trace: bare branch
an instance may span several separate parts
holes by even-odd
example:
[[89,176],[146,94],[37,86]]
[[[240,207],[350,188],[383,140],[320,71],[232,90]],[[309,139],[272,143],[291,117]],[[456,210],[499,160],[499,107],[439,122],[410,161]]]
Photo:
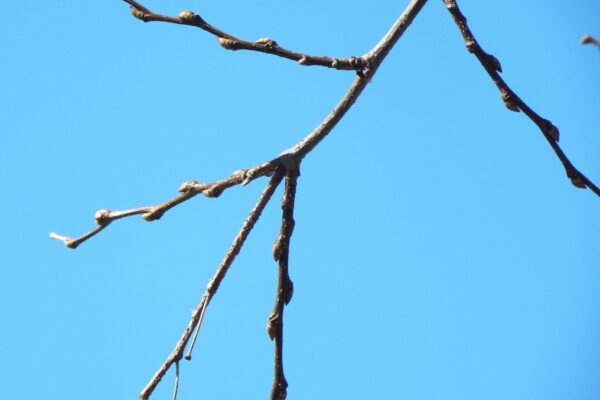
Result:
[[427,0],[412,0],[402,14],[378,44],[368,53],[363,57],[366,61],[368,67],[359,74],[346,94],[334,109],[318,127],[294,147],[283,153],[292,155],[298,159],[302,159],[318,145],[331,131],[343,117],[356,101],[375,73],[391,49],[414,20],[422,8],[427,2]]
[[583,45],[590,44],[595,46],[599,48],[597,49],[600,50],[600,41],[588,35],[586,35],[581,38],[580,43]]
[[600,189],[578,170],[574,166],[565,154],[558,144],[559,136],[559,129],[548,120],[540,116],[536,113],[518,96],[512,90],[500,76],[499,72],[502,72],[502,68],[498,59],[492,55],[485,52],[476,40],[468,25],[465,17],[461,12],[455,0],[444,0],[445,5],[453,18],[463,37],[468,51],[475,55],[499,90],[503,101],[505,105],[509,110],[517,112],[522,111],[530,120],[536,124],[552,148],[563,165],[565,169],[567,176],[571,181],[573,185],[579,188],[589,188],[600,197]]
[[166,373],[174,363],[178,363],[183,357],[184,350],[195,328],[199,323],[205,309],[209,304],[212,298],[217,291],[229,268],[240,251],[249,234],[283,178],[283,168],[277,169],[261,195],[257,203],[246,219],[224,258],[207,286],[207,288],[198,306],[194,311],[192,317],[181,338],[176,345],[173,351],[152,378],[148,384],[141,392],[139,398],[142,400],[147,400],[160,382]]
[[285,306],[290,302],[293,295],[293,284],[289,276],[289,246],[295,223],[293,216],[297,181],[299,174],[299,170],[288,170],[286,174],[285,189],[282,202],[282,223],[280,232],[273,247],[273,254],[275,261],[279,262],[278,275],[278,285],[274,308],[268,319],[267,328],[267,332],[270,338],[275,341],[274,372],[274,380],[270,400],[284,400],[287,395],[287,390],[288,384],[285,378],[283,368],[283,315]]
[[277,167],[280,159],[276,159],[247,170],[240,170],[233,173],[230,177],[210,183],[203,184],[193,180],[186,182],[180,186],[179,191],[181,194],[159,205],[142,207],[121,211],[100,210],[95,213],[95,221],[99,226],[77,238],[70,238],[53,232],[49,234],[51,238],[62,241],[68,247],[74,249],[82,243],[91,238],[103,230],[111,223],[116,220],[136,215],[141,215],[144,220],[151,222],[159,219],[168,211],[178,205],[200,194],[210,198],[217,198],[227,189],[240,184],[245,185],[258,178],[264,176],[270,176]]
[[[239,39],[207,23],[198,15],[190,11],[185,11],[174,17],[157,14],[133,0],[123,0],[129,4],[133,16],[145,22],[157,21],[197,27],[217,37],[221,46],[230,50],[251,50],[274,55],[296,61],[303,65],[317,65],[342,70],[354,70],[358,75],[344,96],[323,122],[301,141],[272,160],[250,169],[237,171],[227,178],[212,183],[186,182],[179,189],[180,194],[162,204],[121,211],[99,210],[95,217],[98,227],[75,239],[52,233],[50,237],[63,241],[68,247],[73,248],[99,233],[115,220],[140,214],[147,222],[159,219],[170,209],[200,194],[210,197],[217,197],[232,186],[245,185],[261,176],[272,176],[254,208],[248,216],[209,283],[182,336],[171,353],[140,394],[140,399],[148,399],[169,369],[175,364],[175,384],[173,398],[176,399],[179,383],[179,363],[190,340],[193,336],[186,359],[190,359],[207,307],[265,207],[285,175],[285,189],[282,202],[282,218],[281,229],[273,247],[273,255],[278,264],[278,286],[273,310],[268,319],[267,332],[275,344],[274,379],[270,400],[282,400],[286,398],[288,385],[283,371],[283,316],[285,307],[291,300],[293,293],[293,284],[289,276],[289,246],[294,227],[294,206],[299,168],[302,161],[333,129],[355,103],[395,44],[414,20],[428,0],[412,0],[403,13],[376,46],[364,56],[341,59],[311,56],[284,49],[273,40],[265,38],[250,42]],[[454,0],[443,0],[463,35],[468,50],[476,56],[498,87],[506,107],[513,111],[523,111],[540,129],[565,167],[568,176],[576,187],[588,187],[600,196],[599,189],[574,167],[558,145],[558,129],[549,121],[536,114],[508,87],[498,73],[502,71],[499,61],[493,56],[484,52],[475,39]]]
[[209,24],[201,17],[197,14],[191,11],[183,11],[176,17],[168,16],[154,13],[134,0],[123,0],[131,6],[131,12],[134,17],[144,22],[152,22],[156,21],[197,27],[217,37],[219,44],[224,48],[228,50],[246,50],[259,52],[273,55],[298,62],[300,65],[309,66],[319,66],[342,70],[362,71],[366,66],[364,60],[359,57],[335,58],[324,56],[314,56],[291,51],[281,47],[276,41],[268,38],[261,38],[254,42],[245,41],[227,33]]

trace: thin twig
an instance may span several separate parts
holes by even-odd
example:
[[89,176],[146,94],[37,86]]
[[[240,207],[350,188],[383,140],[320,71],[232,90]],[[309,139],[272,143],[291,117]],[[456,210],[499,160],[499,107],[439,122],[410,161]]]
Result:
[[245,185],[260,177],[271,175],[279,163],[278,158],[248,170],[240,170],[233,173],[230,177],[210,183],[200,183],[194,180],[183,183],[178,190],[181,194],[159,205],[142,207],[121,211],[100,210],[95,213],[95,220],[98,227],[76,238],[70,238],[53,232],[49,234],[51,238],[62,241],[68,247],[74,249],[103,230],[111,223],[116,220],[140,214],[145,221],[154,221],[159,219],[168,211],[172,208],[200,194],[210,198],[217,198],[227,189],[240,184]]
[[443,0],[461,33],[468,51],[475,55],[486,71],[498,88],[502,99],[505,105],[509,110],[517,112],[522,111],[530,120],[536,124],[552,148],[564,167],[568,178],[571,180],[572,184],[578,188],[589,188],[600,197],[600,189],[576,168],[567,157],[561,148],[558,144],[559,136],[558,128],[548,120],[540,116],[531,109],[507,84],[500,76],[502,69],[501,65],[498,59],[492,55],[485,52],[478,43],[467,24],[467,20],[460,10],[455,0]]
[[175,375],[176,373],[175,379],[173,395],[173,400],[177,400],[178,389],[179,385],[179,361],[176,361],[175,364]]
[[202,309],[198,322],[196,326],[194,336],[191,343],[187,353],[185,357],[186,360],[190,361],[192,357],[192,353],[199,333],[201,327],[205,312],[207,307],[206,308],[206,304]]
[[197,308],[193,312],[192,317],[179,341],[177,343],[173,351],[155,374],[147,385],[140,394],[139,398],[142,400],[147,400],[153,392],[161,380],[173,364],[182,359],[185,348],[190,338],[204,311],[217,291],[229,268],[240,251],[249,234],[283,178],[283,171],[281,167],[275,171],[270,181],[265,188],[257,203],[246,219],[224,258],[209,282]]
[[163,22],[196,27],[205,31],[217,37],[220,45],[227,50],[246,50],[259,52],[273,55],[295,61],[304,66],[319,66],[342,70],[362,71],[366,66],[364,60],[359,57],[335,58],[324,56],[314,56],[291,51],[281,47],[276,41],[268,38],[261,38],[254,42],[245,41],[223,31],[209,24],[201,17],[197,14],[191,11],[183,11],[176,17],[168,16],[155,13],[133,0],[123,0],[131,6],[131,12],[134,17],[144,22]]
[[287,395],[287,390],[288,384],[284,376],[283,363],[283,316],[285,306],[290,302],[293,295],[293,284],[289,276],[289,251],[290,241],[294,228],[295,222],[293,217],[297,180],[299,174],[299,170],[288,170],[286,176],[284,193],[282,203],[282,223],[280,232],[273,247],[273,254],[274,258],[278,263],[278,285],[276,297],[273,310],[268,319],[267,326],[267,332],[270,338],[275,341],[274,372],[274,379],[270,400],[284,400]]

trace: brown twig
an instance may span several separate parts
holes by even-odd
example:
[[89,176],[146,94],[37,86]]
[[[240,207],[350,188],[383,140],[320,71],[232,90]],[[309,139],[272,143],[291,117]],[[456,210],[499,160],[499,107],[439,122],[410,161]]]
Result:
[[492,55],[485,52],[478,43],[467,24],[467,20],[460,10],[455,0],[443,0],[461,33],[468,51],[475,55],[486,71],[498,88],[500,92],[501,98],[508,109],[515,112],[522,111],[530,120],[536,124],[552,148],[564,167],[568,178],[571,180],[572,184],[578,188],[589,188],[600,197],[600,189],[576,168],[567,157],[561,148],[558,144],[559,136],[558,128],[548,120],[543,118],[533,111],[506,83],[500,76],[499,72],[502,72],[502,68],[498,59]]
[[590,44],[596,46],[600,51],[600,41],[594,38],[589,35],[586,35],[581,38],[580,43],[583,45]]
[[140,394],[139,398],[142,400],[148,399],[166,373],[174,363],[178,363],[183,357],[184,350],[205,309],[218,289],[220,284],[224,278],[235,258],[239,253],[249,234],[283,178],[283,168],[278,168],[265,188],[257,203],[246,219],[224,258],[211,279],[208,284],[205,292],[198,306],[193,312],[192,317],[181,338],[176,345],[173,351],[155,374],[147,385]]
[[295,222],[293,217],[297,180],[299,174],[299,170],[288,170],[286,174],[285,187],[282,203],[282,223],[280,231],[273,247],[273,256],[278,265],[278,285],[276,297],[273,310],[268,319],[267,326],[267,332],[270,338],[275,341],[274,372],[274,379],[270,400],[284,400],[287,395],[287,390],[288,384],[285,378],[283,368],[283,315],[285,306],[290,302],[293,295],[293,284],[289,276],[289,251],[290,241],[294,228]]
[[291,51],[281,47],[276,41],[268,38],[261,38],[254,42],[245,41],[227,33],[209,24],[201,17],[197,14],[191,11],[183,11],[176,17],[168,16],[155,13],[133,0],[123,0],[131,6],[131,12],[134,17],[144,22],[152,22],[156,21],[197,27],[217,37],[219,44],[224,48],[228,50],[246,50],[259,52],[273,55],[295,61],[304,66],[319,66],[331,68],[339,70],[350,70],[359,72],[367,67],[365,60],[359,57],[335,58],[324,56],[314,56]]
[[142,207],[121,211],[100,210],[95,213],[95,221],[99,226],[77,238],[70,238],[53,232],[49,234],[51,238],[62,241],[69,248],[74,249],[103,230],[111,223],[116,220],[140,214],[145,221],[154,221],[159,219],[168,211],[172,208],[200,194],[210,198],[217,198],[227,189],[240,184],[245,185],[257,178],[271,175],[280,161],[279,158],[247,170],[240,170],[233,173],[230,177],[210,183],[200,183],[194,180],[183,183],[178,190],[181,194],[159,205]]

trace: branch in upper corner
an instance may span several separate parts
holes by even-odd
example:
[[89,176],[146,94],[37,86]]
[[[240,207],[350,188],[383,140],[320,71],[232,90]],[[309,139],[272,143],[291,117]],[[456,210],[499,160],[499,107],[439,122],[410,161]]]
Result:
[[183,11],[176,17],[168,16],[155,13],[133,0],[123,0],[131,6],[131,12],[134,17],[144,22],[152,22],[156,21],[197,27],[217,37],[220,45],[224,48],[230,50],[247,50],[270,54],[298,62],[300,65],[309,66],[320,66],[340,70],[350,70],[360,73],[369,67],[362,57],[335,58],[324,56],[315,56],[294,52],[281,47],[276,41],[268,38],[261,38],[254,42],[246,41],[235,37],[209,24],[199,15],[191,11]]
[[581,38],[580,43],[583,45],[589,44],[594,45],[598,47],[598,50],[600,50],[600,41],[588,35],[586,35]]
[[506,83],[500,76],[498,72],[502,72],[502,68],[498,59],[492,55],[485,52],[478,43],[467,24],[467,20],[460,10],[455,0],[443,0],[448,10],[452,16],[463,37],[468,51],[475,55],[493,81],[499,89],[501,98],[508,109],[517,112],[522,111],[530,120],[536,124],[554,151],[564,167],[568,178],[571,180],[572,184],[578,188],[589,188],[600,197],[600,189],[575,167],[567,157],[558,144],[559,136],[558,128],[548,120],[540,116],[531,109]]
[[194,180],[186,182],[180,186],[179,191],[181,194],[159,205],[142,207],[121,211],[100,210],[95,213],[95,220],[98,226],[94,229],[76,238],[71,238],[53,232],[49,234],[51,238],[62,241],[67,247],[74,249],[103,230],[111,223],[116,220],[140,214],[145,221],[154,221],[159,219],[168,211],[172,208],[200,194],[210,198],[214,198],[218,197],[227,189],[237,185],[245,185],[260,177],[272,175],[281,160],[277,157],[276,159],[247,170],[240,170],[235,172],[229,177],[215,182],[203,184]]

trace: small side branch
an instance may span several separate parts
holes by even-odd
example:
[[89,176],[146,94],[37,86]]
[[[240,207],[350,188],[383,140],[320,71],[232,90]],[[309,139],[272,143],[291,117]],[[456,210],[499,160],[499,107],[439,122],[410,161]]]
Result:
[[274,258],[278,263],[278,284],[277,293],[273,310],[268,319],[267,326],[267,332],[270,338],[275,341],[274,372],[274,380],[270,400],[284,400],[287,395],[287,390],[288,384],[284,376],[283,363],[283,315],[285,306],[290,302],[293,295],[293,283],[289,276],[289,249],[291,237],[294,229],[295,222],[293,217],[297,180],[299,173],[299,169],[287,170],[286,176],[285,187],[282,203],[282,223],[280,232],[273,247],[273,254]]
[[340,70],[350,70],[359,72],[368,67],[363,59],[359,57],[335,58],[324,56],[314,56],[296,52],[283,48],[274,40],[267,38],[261,38],[254,42],[247,41],[240,39],[217,28],[209,24],[201,17],[197,14],[191,11],[184,11],[175,17],[158,14],[151,11],[147,8],[135,1],[131,0],[122,0],[130,5],[131,12],[134,17],[144,22],[163,22],[196,27],[205,31],[217,37],[219,44],[224,48],[228,50],[243,50],[254,51],[273,55],[298,62],[300,65],[309,66],[320,66]]
[[95,213],[95,220],[98,227],[76,238],[72,238],[55,233],[50,233],[50,238],[62,241],[69,248],[74,249],[103,230],[111,223],[116,220],[140,214],[145,221],[154,221],[159,219],[168,211],[178,205],[200,194],[210,198],[218,198],[225,190],[238,185],[245,185],[260,177],[272,175],[279,162],[279,158],[247,170],[240,170],[233,173],[230,177],[210,183],[200,183],[194,180],[183,183],[178,190],[181,194],[159,205],[142,207],[121,211],[100,210]]
[[271,199],[273,194],[283,178],[283,172],[282,168],[278,168],[267,185],[260,197],[257,203],[246,219],[224,258],[212,278],[209,282],[206,290],[198,306],[193,312],[192,317],[181,338],[177,343],[173,351],[140,394],[139,398],[142,400],[147,400],[151,395],[164,376],[173,364],[177,364],[183,357],[184,350],[194,331],[195,327],[200,324],[206,308],[217,291],[221,282],[222,282],[235,258],[239,253],[249,234],[260,217],[265,207]]
[[515,112],[522,111],[530,120],[536,124],[548,142],[563,165],[565,169],[567,176],[575,187],[584,189],[589,188],[600,197],[600,189],[576,168],[567,157],[564,152],[558,144],[559,138],[559,129],[548,120],[540,116],[529,107],[507,84],[500,76],[502,69],[501,65],[498,59],[492,55],[485,52],[478,43],[467,24],[467,19],[461,12],[455,0],[443,0],[447,8],[454,20],[464,39],[467,50],[471,53],[475,55],[490,77],[499,89],[501,98],[508,109]]

